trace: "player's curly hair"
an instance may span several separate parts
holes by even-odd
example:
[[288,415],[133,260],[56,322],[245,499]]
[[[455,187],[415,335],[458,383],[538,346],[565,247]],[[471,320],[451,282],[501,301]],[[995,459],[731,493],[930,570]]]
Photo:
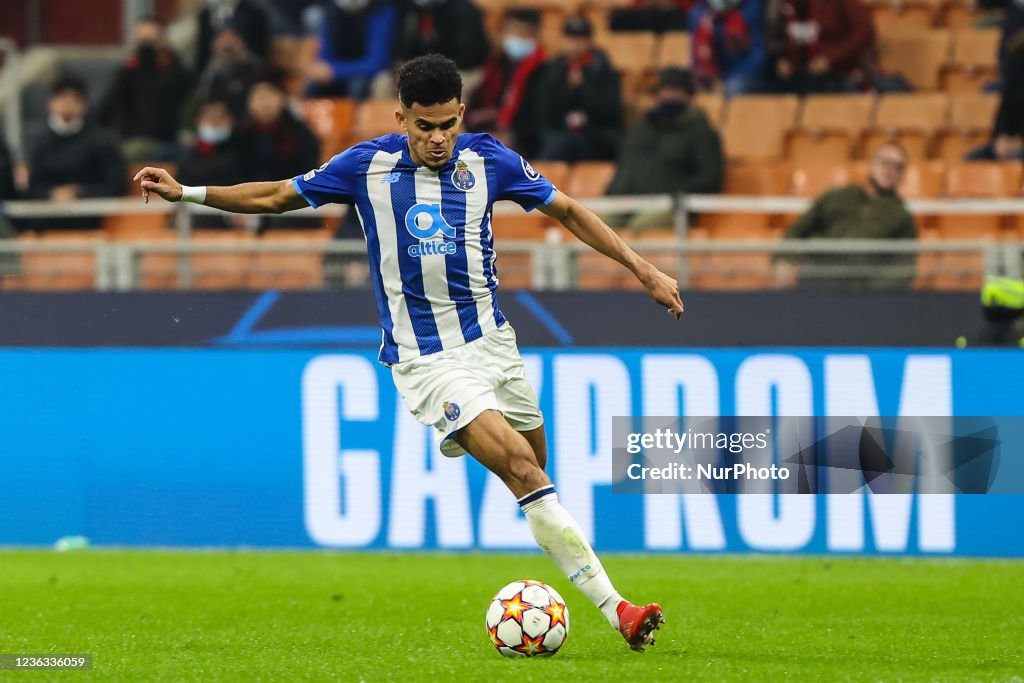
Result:
[[441,54],[428,54],[413,59],[405,63],[398,71],[398,84],[399,98],[403,106],[408,109],[415,103],[426,106],[447,102],[453,99],[461,102],[463,86],[462,79],[454,62]]

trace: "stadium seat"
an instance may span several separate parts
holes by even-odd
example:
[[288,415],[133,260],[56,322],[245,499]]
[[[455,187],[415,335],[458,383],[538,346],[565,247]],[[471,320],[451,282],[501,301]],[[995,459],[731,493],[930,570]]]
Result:
[[567,183],[566,193],[574,198],[603,196],[615,173],[615,166],[614,162],[592,161],[576,163],[572,168],[570,177]]
[[159,236],[165,233],[173,233],[171,227],[171,213],[114,214],[108,215],[103,218],[103,231],[107,238],[117,241],[144,240]]
[[885,2],[875,3],[872,9],[872,17],[875,25],[880,33],[919,31],[929,30],[935,23],[938,17],[935,6],[929,2],[906,2],[894,0],[890,0]]
[[[562,32],[565,18],[565,8],[549,6],[542,9],[541,14],[541,22],[540,41],[544,45],[549,57],[560,54],[563,50],[564,41]],[[595,36],[598,32],[596,23],[595,24]]]
[[[577,261],[577,285],[579,289],[592,290],[606,290],[611,289],[634,290],[642,289],[642,285],[633,274],[616,262],[600,254],[589,250],[579,254]],[[648,250],[638,247],[638,253],[665,273],[675,277],[678,272],[679,254],[662,249]],[[622,235],[634,244],[638,241],[675,245],[677,238],[673,230],[648,230],[636,235]]]
[[783,158],[785,133],[793,127],[799,103],[796,96],[744,96],[731,98],[723,134],[726,155],[730,160],[749,161],[768,161]]
[[850,165],[846,163],[808,163],[797,166],[793,169],[790,190],[791,194],[801,197],[816,198],[824,192],[853,182]]
[[[973,162],[949,166],[946,178],[946,195],[951,198],[1003,198],[1017,196],[1021,185],[1021,164],[1010,162]],[[1011,227],[1011,218],[993,214],[981,215],[950,215],[938,217],[938,234],[945,239],[1000,239],[1003,235],[1005,227]]]
[[[695,289],[718,290],[760,290],[775,288],[775,269],[772,255],[767,252],[759,252],[703,253],[691,253],[688,263],[691,287]],[[767,227],[758,231],[747,229],[738,234],[721,233],[717,234],[699,229],[690,232],[689,239],[693,242],[698,243],[712,241],[731,242],[756,241],[770,241],[778,238],[778,232]]]
[[869,125],[875,105],[875,98],[870,95],[823,95],[804,98],[798,117],[798,125],[789,133],[787,158],[795,163],[820,161],[827,162],[843,162],[853,157],[855,145],[861,134]]
[[882,33],[878,40],[880,63],[885,72],[902,74],[917,90],[930,91],[938,88],[941,69],[949,62],[951,47],[951,33],[945,29],[935,29],[930,31],[910,32]]
[[323,247],[331,238],[330,232],[325,230],[268,230],[258,240],[263,244],[285,243],[291,245],[301,244],[309,247],[309,251],[256,252],[248,283],[249,287],[261,289],[308,289],[322,287],[324,278],[323,267]]
[[227,231],[210,231],[194,232],[192,239],[194,242],[222,246],[235,247],[238,251],[212,251],[193,253],[191,257],[191,267],[192,273],[191,288],[199,290],[220,290],[243,289],[248,286],[250,272],[254,263],[254,252],[241,249],[255,240],[252,234]]
[[940,21],[942,26],[955,30],[968,28],[985,13],[979,8],[977,0],[945,0],[945,6],[943,9]]
[[999,29],[980,30],[966,29],[957,32],[954,37],[952,56],[952,63],[943,68],[942,83],[944,90],[951,92],[976,92],[986,83],[998,78],[999,74],[997,56],[1001,33]]
[[657,68],[676,67],[687,68],[691,67],[691,43],[690,34],[686,32],[670,32],[663,34],[658,44],[656,64]]
[[651,32],[630,32],[628,33],[611,33],[605,36],[601,40],[600,46],[607,51],[613,65],[622,72],[633,74],[642,74],[650,70],[655,62],[657,40],[655,34]]
[[30,234],[20,234],[17,241],[55,247],[55,251],[27,252],[20,255],[20,275],[5,278],[4,289],[19,289],[44,291],[91,290],[96,286],[98,264],[94,248],[104,241],[104,236],[99,232],[70,230],[50,230],[38,236]]
[[385,99],[371,99],[360,103],[355,112],[353,129],[351,131],[345,146],[349,146],[365,140],[372,139],[390,133],[396,133],[400,132],[394,113],[400,106],[397,100]]
[[564,162],[556,161],[538,161],[531,164],[536,171],[553,183],[556,187],[561,188],[566,186],[570,173],[570,165]]
[[[726,168],[723,186],[723,194],[730,195],[763,196],[783,196],[788,194],[792,172],[787,164],[729,164]],[[781,220],[778,216],[768,213],[703,213],[698,216],[697,225],[715,236],[729,231],[748,227],[756,232],[781,224]]]
[[880,98],[872,128],[863,135],[861,145],[861,157],[869,160],[879,146],[890,140],[897,140],[905,147],[912,160],[928,158],[935,134],[947,125],[948,99],[944,93],[895,93]]
[[727,102],[721,93],[701,93],[696,96],[694,101],[696,105],[704,111],[709,121],[716,127],[721,127],[725,118]]
[[900,191],[901,196],[911,199],[924,198],[940,198],[943,194],[945,180],[946,164],[941,161],[922,161],[924,162],[911,163],[908,167]]
[[961,162],[965,153],[989,140],[999,102],[999,96],[994,93],[959,93],[951,98],[949,122],[948,127],[939,133],[936,148],[936,157],[949,163]]
[[337,98],[325,98],[321,99],[309,99],[302,102],[303,115],[306,122],[319,139],[321,143],[321,161],[325,162],[345,148],[353,125],[356,105],[353,100]]
[[[532,254],[527,252],[502,251],[498,245],[497,251],[498,255],[495,260],[495,266],[499,282],[502,289],[531,289],[533,284],[532,269]],[[496,243],[500,245],[500,237],[496,237]]]

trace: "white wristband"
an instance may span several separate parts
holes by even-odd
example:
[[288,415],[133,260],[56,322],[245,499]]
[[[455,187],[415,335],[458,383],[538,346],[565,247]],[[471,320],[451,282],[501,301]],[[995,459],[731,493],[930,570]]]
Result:
[[207,186],[199,186],[193,187],[191,186],[181,185],[182,195],[179,201],[182,202],[189,202],[197,204],[204,204],[206,199],[207,191]]

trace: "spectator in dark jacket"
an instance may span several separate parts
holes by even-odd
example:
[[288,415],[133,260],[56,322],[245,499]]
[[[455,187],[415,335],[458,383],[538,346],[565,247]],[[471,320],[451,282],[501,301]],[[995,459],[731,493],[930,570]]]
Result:
[[257,0],[205,0],[204,6],[200,11],[198,17],[198,34],[195,67],[197,75],[203,73],[216,52],[214,45],[217,38],[224,29],[229,27],[237,33],[250,52],[261,62],[266,61],[270,58],[270,18],[264,6]]
[[240,33],[229,25],[220,31],[213,43],[213,54],[200,79],[197,95],[199,101],[220,100],[227,101],[234,117],[237,121],[245,116],[248,100],[249,88],[263,68],[263,62],[250,52]]
[[273,71],[267,71],[259,77],[253,85],[249,96],[248,117],[241,127],[240,138],[247,180],[254,181],[269,181],[299,175],[319,166],[320,149],[318,140],[308,127],[287,108],[287,97],[280,84],[280,75]]
[[306,94],[311,97],[349,97],[361,100],[370,96],[372,80],[391,66],[391,49],[397,14],[395,7],[390,1],[350,0],[336,0],[326,5],[319,37],[319,60],[311,69],[311,83]]
[[773,91],[801,94],[856,91],[865,82],[867,69],[872,59],[875,38],[871,13],[862,0],[769,0],[767,18],[767,42],[770,62],[773,68]]
[[[701,109],[691,103],[695,88],[691,72],[669,67],[660,73],[656,102],[644,118],[626,136],[616,173],[607,190],[608,195],[672,194],[681,193],[715,193],[720,192],[724,170],[724,161],[720,137]],[[614,227],[626,227],[637,230],[652,227],[672,226],[672,212],[649,212],[617,217],[607,222]]]
[[[823,194],[788,230],[785,236],[792,239],[820,238],[835,239],[916,239],[916,222],[897,193],[907,167],[907,153],[901,146],[889,143],[878,149],[870,165],[868,182],[834,189]],[[876,290],[908,287],[914,276],[915,254],[881,256],[876,254],[843,255],[841,247],[837,247],[836,254],[818,254],[804,257],[801,262],[800,285],[856,290]]]
[[489,58],[484,66],[482,82],[468,102],[465,127],[472,132],[492,132],[528,158],[536,156],[539,148],[539,139],[535,125],[533,108],[536,104],[536,91],[546,56],[545,48],[539,41],[541,18],[538,10],[525,8],[510,8],[505,14],[501,49]]
[[764,40],[765,9],[763,0],[702,0],[691,9],[690,26],[692,38],[692,62],[695,74],[702,89],[717,89],[720,83],[726,95],[751,93],[763,89],[767,56]]
[[179,180],[187,185],[198,186],[211,185],[222,186],[233,185],[248,180],[242,157],[234,120],[226,102],[222,100],[212,100],[200,104],[196,124],[196,142],[181,155],[179,167]]
[[14,180],[14,163],[8,148],[0,135],[0,201],[16,198],[17,192]]
[[462,74],[464,83],[464,94],[468,99],[480,79],[479,71],[489,55],[490,49],[481,11],[471,0],[401,0],[394,49],[394,60],[400,63],[425,54],[439,53],[454,61]]
[[1004,60],[1004,79],[1002,84],[1000,101],[990,140],[984,145],[969,152],[966,156],[966,160],[1024,160],[1024,29],[1007,43],[1007,53]]
[[[127,187],[127,175],[116,138],[87,120],[87,92],[84,83],[75,76],[65,76],[58,79],[52,87],[48,103],[48,125],[32,146],[29,156],[30,171],[28,193],[28,198],[49,200],[58,204],[84,198],[123,196]],[[95,228],[100,226],[99,218],[40,219],[27,226],[39,230],[58,228]]]
[[122,139],[122,150],[128,161],[173,160],[182,106],[189,91],[189,77],[176,54],[167,47],[163,24],[151,17],[138,23],[135,30],[135,48],[119,69],[102,107],[101,121],[117,130]]
[[613,160],[617,153],[617,145],[623,126],[620,77],[605,53],[594,46],[592,35],[593,27],[583,16],[570,16],[563,28],[565,53],[548,64],[540,83],[537,96],[537,114],[542,141],[538,158],[571,162],[583,160]]

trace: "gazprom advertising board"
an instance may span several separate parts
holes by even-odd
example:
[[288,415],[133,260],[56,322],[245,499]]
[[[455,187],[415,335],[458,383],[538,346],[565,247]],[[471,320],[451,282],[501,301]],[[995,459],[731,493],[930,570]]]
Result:
[[[50,544],[60,537],[81,533],[100,545],[312,547],[469,550],[534,548],[532,538],[511,494],[475,461],[441,457],[430,433],[406,412],[385,368],[375,363],[375,352],[207,350],[6,350],[0,353],[0,544]],[[1024,556],[1024,495],[905,492],[786,495],[766,493],[613,493],[613,418],[625,416],[842,415],[891,417],[1024,415],[1024,355],[1017,351],[811,350],[525,350],[523,357],[547,419],[551,474],[562,499],[600,550],[676,552],[777,552]],[[1024,446],[1024,439],[1003,431],[988,466],[1013,470]]]

